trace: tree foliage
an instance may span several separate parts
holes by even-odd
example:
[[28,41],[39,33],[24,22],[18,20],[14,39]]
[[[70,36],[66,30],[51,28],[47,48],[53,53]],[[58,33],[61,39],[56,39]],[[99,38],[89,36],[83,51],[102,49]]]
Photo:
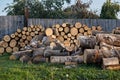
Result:
[[117,14],[120,10],[120,4],[119,6],[118,2],[116,2],[112,3],[111,0],[108,0],[103,4],[100,16],[100,18],[109,19],[117,19]]

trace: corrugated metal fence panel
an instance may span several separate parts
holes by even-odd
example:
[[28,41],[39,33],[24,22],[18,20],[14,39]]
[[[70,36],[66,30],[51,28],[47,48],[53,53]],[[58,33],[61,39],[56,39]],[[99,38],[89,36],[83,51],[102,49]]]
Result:
[[5,35],[14,33],[19,27],[21,30],[24,26],[24,16],[0,16],[0,39]]
[[85,24],[90,27],[93,26],[97,26],[98,25],[102,26],[103,30],[106,31],[113,31],[111,30],[118,26],[120,26],[120,20],[118,19],[119,20],[113,19],[36,19],[32,18],[34,19],[29,19],[28,21],[28,25],[32,25],[30,24],[35,25],[40,24],[45,27],[50,27],[55,24],[61,24],[65,22],[72,23],[70,24],[75,24],[75,22],[82,22],[80,23]]

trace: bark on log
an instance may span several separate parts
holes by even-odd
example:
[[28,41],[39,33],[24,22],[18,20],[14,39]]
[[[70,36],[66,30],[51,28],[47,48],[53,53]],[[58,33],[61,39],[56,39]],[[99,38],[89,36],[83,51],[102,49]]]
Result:
[[113,70],[120,70],[120,64],[116,65],[111,65],[107,66],[104,68],[102,69]]
[[51,56],[50,58],[50,62],[53,63],[59,63],[72,62],[83,63],[83,56]]
[[81,47],[87,49],[85,48],[89,48],[93,49],[95,46],[96,42],[96,38],[92,36],[91,37],[85,36],[79,36],[78,41],[79,39],[80,45]]
[[37,56],[32,59],[32,63],[37,64],[41,63],[42,62],[48,62],[48,58],[45,58],[41,56]]
[[23,55],[22,58],[21,56],[19,60],[23,63],[27,63],[31,60],[30,56],[26,55]]
[[120,47],[120,35],[112,34],[97,34],[96,36],[98,43],[100,42],[104,42],[108,44]]
[[48,49],[50,50],[45,50],[43,56],[44,54],[44,57],[57,56],[66,56],[70,54],[67,52],[62,52],[59,50],[52,50]]
[[43,56],[44,54],[44,52],[45,48],[40,48],[36,49],[33,49],[33,57],[38,56]]

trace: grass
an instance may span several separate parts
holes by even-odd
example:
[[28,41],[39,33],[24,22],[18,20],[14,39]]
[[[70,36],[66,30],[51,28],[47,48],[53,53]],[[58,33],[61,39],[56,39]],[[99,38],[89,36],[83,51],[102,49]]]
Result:
[[118,70],[119,71],[103,70],[99,67],[101,66],[90,64],[92,65],[81,64],[74,68],[69,69],[65,68],[65,66],[61,64],[42,63],[37,65],[33,64],[22,64],[21,62],[17,61],[10,61],[9,59],[9,55],[7,54],[3,55],[5,56],[0,56],[0,80],[120,80],[120,71]]

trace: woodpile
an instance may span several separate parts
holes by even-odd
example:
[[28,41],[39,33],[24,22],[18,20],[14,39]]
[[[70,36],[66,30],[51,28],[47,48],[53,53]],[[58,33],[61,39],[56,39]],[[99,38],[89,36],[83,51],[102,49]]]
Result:
[[[103,69],[112,69],[110,70],[120,69],[120,63],[119,65],[120,59],[120,35],[117,34],[115,30],[114,31],[115,34],[110,33],[102,31],[102,30],[101,26],[93,26],[90,28],[86,25],[79,22],[74,23],[76,24],[64,23],[60,25],[61,24],[56,24],[51,27],[44,29],[41,25],[25,27],[22,29],[16,29],[18,30],[14,33],[13,34],[4,36],[3,40],[1,41],[0,42],[0,54],[4,53],[5,52],[11,53],[12,51],[12,55],[8,58],[10,58],[10,60],[19,60],[23,63],[32,63],[37,64],[42,62],[61,63],[67,65],[74,65],[82,63],[91,64],[91,63],[100,64],[102,65]],[[116,30],[120,30],[120,28],[116,28]]]
[[23,49],[24,47],[30,44],[30,42],[34,36],[36,36],[42,33],[44,33],[44,29],[42,28],[45,28],[40,25],[36,25],[34,26],[32,25],[28,27],[24,27],[23,29],[16,29],[18,30],[14,33],[10,35],[5,35],[2,40],[1,42],[0,40],[0,54],[2,54],[6,52],[9,53],[16,52]]

